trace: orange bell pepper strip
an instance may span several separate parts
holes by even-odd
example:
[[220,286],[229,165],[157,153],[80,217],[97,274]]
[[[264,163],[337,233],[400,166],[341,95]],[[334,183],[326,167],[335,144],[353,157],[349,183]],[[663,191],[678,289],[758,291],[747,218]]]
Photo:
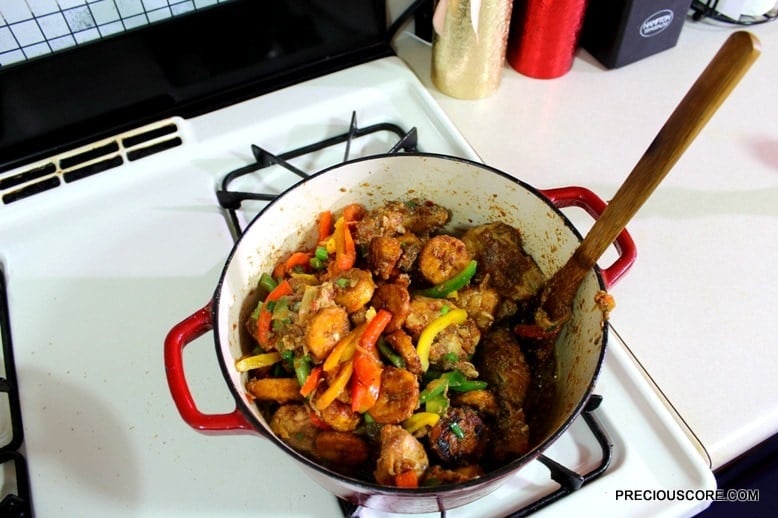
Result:
[[283,280],[267,296],[257,318],[257,324],[255,337],[262,348],[266,349],[270,344],[270,333],[271,329],[272,312],[268,311],[266,306],[268,302],[276,301],[282,297],[291,294],[292,290],[291,286],[287,280]]
[[339,218],[335,224],[334,236],[335,240],[335,260],[334,264],[335,274],[345,271],[353,267],[356,262],[356,249],[351,232],[347,224],[343,218]]
[[328,355],[323,364],[323,370],[326,372],[331,372],[341,363],[352,359],[356,350],[358,340],[365,328],[365,324],[361,324],[340,340]]
[[419,486],[419,482],[417,473],[413,470],[408,470],[396,475],[395,478],[395,483],[397,487],[406,488],[416,488]]
[[308,397],[314,390],[318,384],[321,377],[322,370],[322,366],[317,366],[313,368],[303,384],[300,389],[300,394],[304,397]]
[[294,253],[285,261],[284,265],[284,269],[285,273],[291,273],[295,267],[301,266],[307,269],[309,265],[312,254],[310,253],[298,251]]
[[329,238],[332,233],[333,229],[333,216],[331,211],[327,210],[319,213],[318,232],[318,243],[322,242]]

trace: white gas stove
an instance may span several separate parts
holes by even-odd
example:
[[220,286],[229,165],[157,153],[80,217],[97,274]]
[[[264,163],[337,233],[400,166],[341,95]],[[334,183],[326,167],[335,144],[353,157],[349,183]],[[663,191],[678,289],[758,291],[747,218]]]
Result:
[[[419,150],[479,159],[402,61],[389,56],[189,119],[172,118],[89,145],[85,148],[0,174],[0,261],[6,286],[8,341],[12,342],[24,434],[19,452],[29,471],[31,508],[40,516],[281,516],[339,516],[356,511],[361,516],[386,516],[367,509],[349,509],[306,477],[294,462],[259,436],[203,436],[183,423],[169,395],[161,347],[169,328],[209,301],[234,239],[234,229],[216,194],[226,173],[254,163],[251,145],[279,154],[348,132],[354,112],[359,129],[386,122],[417,133]],[[583,486],[575,491],[552,480],[546,465],[537,460],[524,468],[491,496],[445,514],[449,516],[490,516],[521,515],[525,506],[541,515],[570,515],[593,505],[601,516],[690,516],[706,507],[716,483],[706,464],[634,363],[614,328],[595,393],[603,398],[599,407],[579,418],[544,455],[577,473],[561,484]],[[194,397],[202,411],[229,412],[235,407],[216,361],[212,335],[206,334],[187,347],[184,360]],[[312,172],[344,159],[347,145],[351,157],[387,151],[400,138],[391,131],[378,131],[374,135],[335,145],[291,160],[300,170]],[[274,165],[258,179],[248,176],[236,181],[235,188],[261,187],[262,192],[277,194],[300,178]],[[625,497],[625,490],[687,490],[688,498],[638,500]],[[261,201],[244,204],[235,214],[243,224],[263,205]],[[8,493],[16,492],[16,475],[6,466],[2,487]],[[0,434],[10,439],[12,426],[7,412],[0,416]],[[603,427],[601,435],[593,435],[587,422]]]

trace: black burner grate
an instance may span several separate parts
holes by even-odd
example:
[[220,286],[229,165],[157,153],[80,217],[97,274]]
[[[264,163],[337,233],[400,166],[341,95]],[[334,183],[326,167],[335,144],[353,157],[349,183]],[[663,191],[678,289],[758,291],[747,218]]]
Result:
[[6,494],[0,494],[0,515],[6,517],[25,518],[32,517],[29,478],[25,457],[19,451],[23,443],[23,433],[21,411],[12,345],[9,308],[5,275],[4,271],[0,267],[0,340],[2,344],[4,371],[4,377],[0,377],[0,393],[5,394],[8,404],[8,412],[10,416],[11,436],[8,442],[0,447],[0,463],[4,466],[12,464],[14,469],[16,493],[10,492]]
[[255,161],[228,173],[222,180],[221,187],[217,192],[218,202],[227,212],[236,239],[243,232],[237,213],[243,202],[248,200],[271,201],[276,198],[277,194],[230,190],[230,184],[239,178],[262,170],[273,165],[280,165],[303,180],[311,174],[299,169],[290,163],[291,160],[334,146],[345,144],[343,162],[350,160],[352,143],[357,139],[378,133],[387,132],[396,136],[396,142],[387,152],[417,151],[417,132],[415,127],[407,131],[394,123],[384,122],[371,125],[362,128],[358,127],[355,113],[353,111],[349,128],[346,132],[276,155],[256,145],[250,146]]

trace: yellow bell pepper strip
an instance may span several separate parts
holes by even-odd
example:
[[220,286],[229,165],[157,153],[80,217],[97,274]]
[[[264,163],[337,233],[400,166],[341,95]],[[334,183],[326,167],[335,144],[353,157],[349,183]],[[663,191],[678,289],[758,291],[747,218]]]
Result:
[[321,378],[322,368],[321,366],[317,366],[311,369],[310,373],[303,383],[300,389],[300,394],[306,398],[312,394]]
[[435,298],[443,298],[464,287],[468,284],[476,272],[477,264],[476,260],[471,260],[462,270],[449,280],[418,292],[419,295]]
[[345,389],[353,373],[353,362],[344,362],[333,381],[321,395],[321,396],[316,399],[314,403],[315,408],[321,411],[327,408]]
[[450,311],[434,320],[423,329],[417,343],[416,349],[422,365],[422,370],[426,372],[429,367],[429,358],[432,344],[437,334],[450,325],[455,325],[463,323],[468,317],[467,311],[458,308]]
[[242,373],[251,370],[270,366],[280,361],[282,358],[281,354],[277,352],[273,352],[269,353],[262,353],[242,358],[234,363],[237,371]]
[[276,301],[282,297],[292,293],[292,288],[288,281],[284,280],[277,285],[275,289],[268,294],[258,315],[256,333],[255,337],[262,348],[267,349],[270,345],[270,338],[272,313],[267,307],[268,303]]
[[417,412],[402,422],[402,427],[407,431],[412,434],[421,429],[427,426],[433,427],[439,420],[441,416],[437,413],[425,412]]
[[361,324],[340,340],[328,355],[323,365],[324,372],[330,372],[337,368],[340,363],[351,360],[353,357],[360,337],[365,328],[366,324]]

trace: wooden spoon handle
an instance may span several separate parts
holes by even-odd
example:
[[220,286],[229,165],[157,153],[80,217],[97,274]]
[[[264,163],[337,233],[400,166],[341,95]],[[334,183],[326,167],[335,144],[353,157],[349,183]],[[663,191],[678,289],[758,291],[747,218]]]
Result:
[[620,188],[584,239],[572,258],[549,281],[542,302],[544,311],[553,321],[564,317],[569,310],[581,281],[667,174],[734,88],[761,52],[760,41],[752,34],[744,30],[732,33],[673,112]]

